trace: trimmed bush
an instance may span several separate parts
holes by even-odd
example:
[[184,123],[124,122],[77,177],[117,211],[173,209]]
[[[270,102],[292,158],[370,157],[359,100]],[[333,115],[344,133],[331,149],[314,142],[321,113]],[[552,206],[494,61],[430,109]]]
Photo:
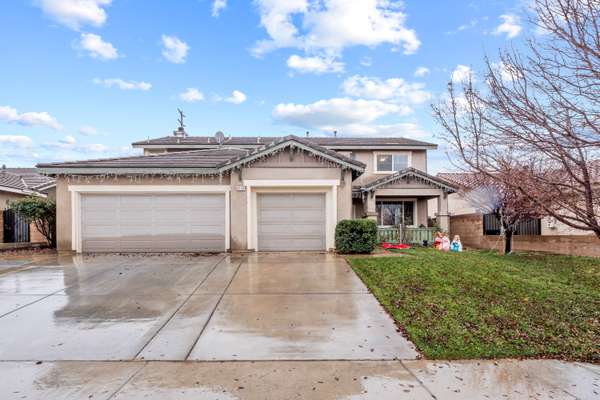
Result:
[[342,220],[337,224],[335,236],[336,248],[338,252],[347,254],[360,253],[371,253],[374,249],[377,242],[377,226],[375,221],[367,219],[355,219],[351,220]]

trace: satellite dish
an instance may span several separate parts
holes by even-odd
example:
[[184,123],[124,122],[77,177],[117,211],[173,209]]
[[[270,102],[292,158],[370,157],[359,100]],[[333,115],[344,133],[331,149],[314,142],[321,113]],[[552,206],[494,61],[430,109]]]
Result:
[[221,131],[219,131],[214,134],[216,140],[219,145],[223,144],[225,138],[225,134]]

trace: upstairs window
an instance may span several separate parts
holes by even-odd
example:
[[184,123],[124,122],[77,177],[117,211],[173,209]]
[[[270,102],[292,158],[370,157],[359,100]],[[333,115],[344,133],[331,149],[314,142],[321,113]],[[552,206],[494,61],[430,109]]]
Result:
[[376,172],[396,172],[404,169],[409,166],[409,158],[407,154],[377,154],[376,163]]

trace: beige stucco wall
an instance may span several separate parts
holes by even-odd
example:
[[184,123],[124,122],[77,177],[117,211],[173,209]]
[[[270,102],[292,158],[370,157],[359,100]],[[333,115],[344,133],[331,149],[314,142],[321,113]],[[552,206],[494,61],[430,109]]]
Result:
[[244,180],[283,180],[290,181],[290,191],[293,191],[293,180],[340,180],[340,184],[337,189],[337,220],[352,218],[352,204],[351,191],[352,175],[351,171],[345,171],[342,178],[342,169],[336,166],[303,154],[295,154],[290,158],[289,152],[282,152],[231,174],[223,176],[221,180],[217,177],[179,178],[155,177],[131,178],[125,177],[105,179],[69,179],[62,177],[57,179],[56,191],[57,211],[57,239],[59,251],[71,251],[71,236],[71,196],[68,190],[68,185],[230,185],[230,237],[232,250],[247,250],[247,193],[244,184]]
[[14,201],[19,199],[25,197],[24,195],[15,193],[7,192],[0,192],[0,210],[3,210],[8,208],[8,204],[10,201]]

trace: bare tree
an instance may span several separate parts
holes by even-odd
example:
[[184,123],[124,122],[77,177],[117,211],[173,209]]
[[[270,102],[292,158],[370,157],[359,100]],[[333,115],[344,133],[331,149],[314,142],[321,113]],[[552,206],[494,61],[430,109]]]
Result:
[[483,213],[495,216],[500,222],[500,233],[503,237],[504,241],[504,247],[503,251],[506,255],[512,253],[513,245],[513,237],[522,222],[539,216],[538,209],[529,199],[520,192],[505,186],[499,186],[497,180],[493,180],[483,175],[475,175],[471,180],[472,186],[464,194],[465,199],[475,208]]
[[495,63],[486,58],[485,86],[475,88],[472,77],[463,83],[461,90],[457,91],[453,83],[449,83],[447,100],[433,107],[435,117],[447,133],[450,146],[459,156],[463,167],[492,179],[509,192],[518,192],[538,208],[541,214],[550,216],[570,227],[592,232],[600,238],[600,178],[598,168],[600,156],[600,4],[597,0],[535,0],[531,22],[540,30],[540,38],[527,40],[526,52],[510,49],[500,52],[500,61]]

